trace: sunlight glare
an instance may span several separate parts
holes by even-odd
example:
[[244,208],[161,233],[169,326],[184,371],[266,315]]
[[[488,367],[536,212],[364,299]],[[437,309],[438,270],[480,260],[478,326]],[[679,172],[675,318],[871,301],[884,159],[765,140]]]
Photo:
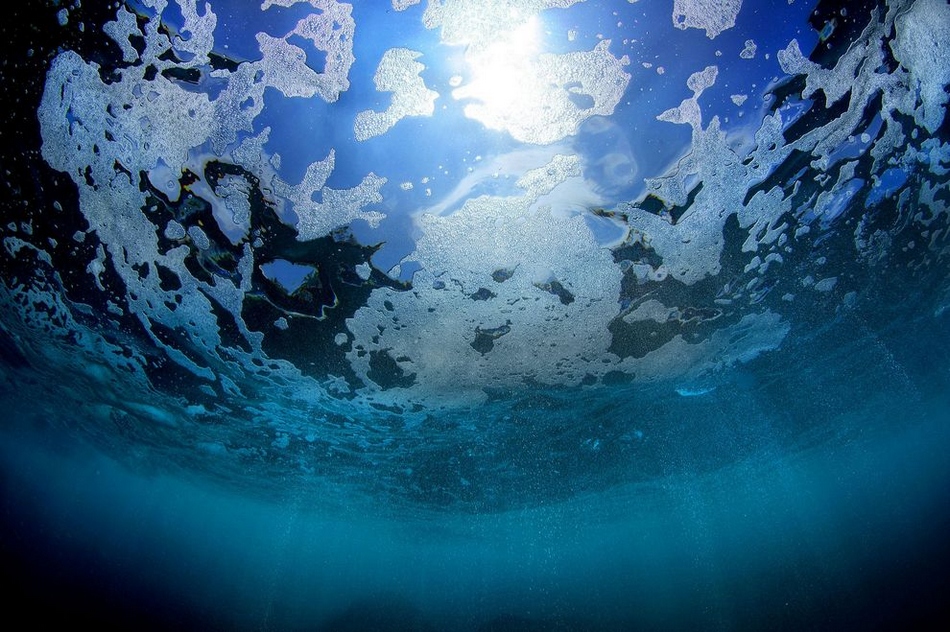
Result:
[[540,22],[537,16],[530,16],[526,21],[516,28],[501,35],[484,49],[470,50],[466,57],[472,72],[472,81],[452,91],[455,99],[471,98],[480,102],[488,109],[497,112],[508,112],[518,109],[518,105],[539,92],[534,87],[536,80],[535,62],[540,48]]

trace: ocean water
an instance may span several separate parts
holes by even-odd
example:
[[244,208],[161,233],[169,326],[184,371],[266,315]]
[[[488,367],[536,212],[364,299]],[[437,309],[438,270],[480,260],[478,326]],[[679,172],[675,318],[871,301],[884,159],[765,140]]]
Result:
[[950,619],[950,121],[950,7],[944,0],[676,2],[398,2],[276,1],[65,3],[56,0],[9,8],[0,60],[0,283],[0,562],[5,616],[16,625],[151,630],[943,630]]
[[[108,626],[162,629],[475,630],[778,629],[938,629],[946,617],[950,477],[947,372],[948,349],[945,329],[904,332],[889,344],[906,349],[891,355],[884,341],[848,348],[860,360],[849,362],[830,352],[816,353],[813,364],[774,368],[773,384],[748,386],[742,412],[729,402],[736,390],[719,389],[669,411],[682,417],[674,440],[689,445],[712,444],[706,452],[729,462],[708,467],[692,459],[692,450],[677,454],[669,472],[644,482],[620,484],[572,498],[503,512],[423,511],[379,505],[328,513],[310,508],[313,498],[290,489],[280,501],[223,489],[187,472],[141,472],[50,430],[67,424],[71,411],[51,409],[60,419],[39,418],[7,392],[8,417],[3,438],[3,565],[9,610],[39,624],[66,620]],[[812,429],[784,445],[780,429],[796,424]],[[720,452],[742,452],[745,441],[759,446],[733,461]],[[763,416],[775,433],[765,437]]]

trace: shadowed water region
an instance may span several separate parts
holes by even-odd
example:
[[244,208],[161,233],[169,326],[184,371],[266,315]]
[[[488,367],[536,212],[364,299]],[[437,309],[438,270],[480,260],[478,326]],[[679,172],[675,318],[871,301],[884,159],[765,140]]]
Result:
[[818,1],[401,0],[346,3],[334,0],[67,2],[44,0],[8,9],[0,66],[0,447],[0,555],[7,617],[37,625],[160,630],[838,630],[943,629],[948,621],[950,550],[950,137],[950,6],[944,0]]

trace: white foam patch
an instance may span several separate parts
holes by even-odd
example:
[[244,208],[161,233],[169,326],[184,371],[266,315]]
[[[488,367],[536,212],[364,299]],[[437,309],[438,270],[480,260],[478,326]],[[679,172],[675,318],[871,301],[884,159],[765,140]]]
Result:
[[186,55],[178,55],[184,58],[182,66],[194,66],[207,64],[214,44],[213,34],[217,23],[217,17],[211,9],[210,3],[205,3],[205,9],[203,14],[199,15],[197,11],[197,0],[178,0],[184,21],[181,30],[182,34],[188,34],[188,38],[176,37],[173,43],[175,50]]
[[[539,196],[573,177],[572,157],[560,156],[549,165],[528,173],[520,183],[527,193],[519,197],[483,197],[467,200],[459,210],[448,216],[423,215],[417,218],[421,236],[410,258],[423,266],[415,275],[411,293],[379,288],[347,324],[354,338],[348,357],[355,371],[371,386],[362,393],[369,400],[412,402],[432,406],[476,403],[484,399],[486,388],[507,388],[526,381],[569,386],[619,370],[645,380],[684,376],[695,376],[748,360],[779,345],[789,329],[776,313],[755,314],[695,345],[678,337],[641,359],[621,359],[609,352],[609,323],[619,315],[620,272],[608,249],[600,248],[580,216],[557,217],[544,210],[532,211]],[[370,378],[372,353],[386,353],[414,383],[411,387],[390,389],[383,395]],[[719,231],[705,228],[699,212],[695,224],[684,227],[664,256],[695,261],[707,255],[683,247],[683,235],[714,235],[721,232],[721,217],[715,216]],[[672,311],[657,301],[647,301],[624,319],[666,321]],[[574,300],[562,300],[550,289],[555,280]],[[479,333],[490,332],[490,349],[477,345]],[[726,200],[722,188],[712,187],[714,199]],[[719,265],[716,255],[709,265]],[[658,234],[673,235],[661,229]]]
[[693,28],[705,30],[707,36],[712,40],[724,31],[733,27],[742,5],[742,0],[674,0],[672,18],[675,27],[681,29]]
[[558,154],[545,166],[527,171],[516,183],[518,187],[524,190],[527,195],[535,198],[550,193],[570,178],[581,176],[581,162],[579,156]]
[[[356,219],[362,219],[375,227],[385,216],[381,213],[363,208],[382,202],[381,188],[387,180],[370,172],[355,188],[340,190],[324,186],[335,166],[335,153],[332,149],[330,153],[324,160],[313,162],[306,171],[301,182],[293,186],[275,176],[272,185],[275,193],[290,202],[297,217],[297,238],[303,242],[328,235],[334,229],[348,224]],[[320,201],[314,200],[319,195]]]
[[[44,156],[57,168],[75,175],[90,166],[92,178],[98,183],[108,183],[116,177],[114,162],[118,161],[128,172],[151,171],[161,162],[173,173],[178,173],[195,143],[208,138],[211,127],[219,124],[214,119],[214,109],[207,95],[185,91],[158,73],[150,82],[143,79],[144,68],[128,68],[125,81],[105,84],[100,80],[97,67],[86,63],[74,52],[68,50],[55,59],[48,74],[46,91],[38,113],[44,140]],[[93,147],[99,147],[110,156],[109,160],[97,158]],[[103,130],[108,130],[114,140],[103,139]],[[164,122],[174,120],[175,126],[167,126]],[[61,90],[57,94],[53,86]]]
[[908,72],[919,93],[920,106],[915,115],[916,123],[934,134],[944,119],[948,96],[945,89],[950,82],[950,7],[945,0],[918,0],[908,10],[895,19],[896,37],[891,46],[894,56]]
[[783,215],[791,211],[791,197],[785,199],[782,191],[778,186],[765,193],[760,191],[755,194],[746,205],[739,207],[737,217],[740,227],[748,231],[748,237],[741,250],[752,252],[756,251],[760,245],[769,245],[775,242],[789,226],[777,223]]
[[[232,360],[242,358],[243,368],[255,371],[251,358],[264,357],[260,347],[262,335],[248,330],[241,316],[244,293],[249,290],[254,258],[246,243],[233,278],[216,277],[212,282],[198,281],[184,265],[191,248],[208,249],[212,246],[206,233],[196,226],[186,227],[173,221],[157,227],[144,212],[146,196],[127,174],[145,173],[157,188],[174,198],[178,178],[187,164],[191,169],[193,149],[217,138],[235,138],[238,127],[248,123],[247,119],[229,116],[206,94],[186,90],[160,72],[178,64],[163,57],[171,44],[160,28],[161,2],[159,7],[159,11],[143,26],[144,48],[139,63],[119,70],[121,80],[103,84],[97,66],[86,62],[73,52],[65,51],[52,61],[38,115],[43,142],[43,158],[53,167],[70,175],[79,190],[79,208],[102,244],[87,269],[102,289],[100,275],[110,264],[126,287],[125,301],[110,305],[110,311],[121,315],[126,309],[139,319],[153,343],[178,364],[207,381],[225,386],[225,376],[210,368],[241,370]],[[212,301],[231,313],[238,329],[248,342],[250,351],[228,350],[228,363],[221,363],[221,341]],[[238,230],[246,229],[247,209],[227,201],[229,184],[222,186],[223,200],[200,188],[206,184],[198,181],[194,186],[202,190],[215,207],[215,219],[226,227],[229,220]],[[110,34],[121,45],[137,34],[121,12]],[[155,324],[184,335],[192,352],[187,354],[156,333]],[[156,265],[177,276],[181,286],[173,291],[162,287]],[[158,245],[159,233],[182,243],[161,254]],[[158,70],[150,80],[145,79],[146,60]],[[242,97],[232,92],[228,98],[241,103]],[[252,82],[233,88],[243,92]],[[207,10],[201,20],[211,18]]]
[[585,0],[445,0],[434,2],[430,1],[423,16],[423,24],[428,28],[441,28],[441,41],[451,45],[463,45],[479,49],[484,49],[497,39],[505,37],[505,33],[524,25],[543,10],[555,8],[567,8]]
[[250,133],[254,131],[254,119],[263,111],[264,105],[263,95],[267,84],[263,81],[262,62],[240,64],[235,71],[227,75],[227,85],[214,102],[214,119],[219,123],[211,130],[210,137],[213,151],[221,156],[237,139],[240,132]]
[[439,93],[427,88],[421,76],[425,66],[416,60],[422,53],[402,48],[393,48],[385,52],[374,76],[374,82],[378,91],[392,93],[392,103],[383,113],[370,110],[362,111],[357,114],[354,126],[354,135],[359,142],[385,133],[404,117],[413,116],[431,116],[434,111],[434,103]]
[[755,57],[757,50],[757,43],[753,40],[750,39],[745,41],[743,50],[740,53],[740,58],[745,59],[752,59]]
[[[484,387],[508,387],[528,379],[551,384],[578,385],[587,373],[601,373],[610,338],[607,325],[616,314],[621,275],[608,250],[600,248],[581,217],[552,217],[549,213],[529,211],[535,197],[529,194],[518,197],[481,197],[469,200],[450,216],[421,215],[417,220],[421,235],[410,258],[423,266],[414,276],[412,292],[398,292],[385,287],[374,291],[367,303],[347,324],[355,339],[348,357],[358,375],[369,381],[369,352],[387,352],[406,373],[416,375],[416,384],[405,395],[411,399],[477,401],[484,396]],[[473,347],[478,331],[500,331],[507,331],[493,340],[493,349],[484,353]],[[554,186],[555,180],[542,184],[530,177],[526,187],[534,191]],[[555,280],[573,299],[566,299],[549,290]],[[491,276],[501,269],[511,274],[505,278]]]
[[130,63],[134,61],[138,58],[138,53],[134,46],[129,42],[129,37],[134,34],[139,34],[139,30],[137,24],[136,19],[134,14],[126,10],[124,6],[119,8],[115,21],[110,21],[103,25],[103,31],[113,39],[121,48],[123,55],[123,62]]
[[626,56],[618,59],[609,53],[609,40],[601,40],[592,51],[556,55],[539,53],[543,26],[538,14],[547,9],[569,7],[583,0],[449,0],[445,2],[430,2],[422,18],[426,28],[441,28],[442,43],[466,46],[465,60],[470,70],[471,81],[454,89],[453,98],[472,101],[464,107],[466,115],[491,129],[505,131],[518,141],[539,144],[551,143],[577,132],[578,125],[591,116],[612,114],[631,78],[623,69],[630,63]]
[[[279,90],[286,96],[307,98],[317,95],[329,103],[337,101],[341,93],[349,88],[349,71],[355,60],[353,53],[353,38],[355,30],[355,22],[351,15],[352,5],[331,0],[265,0],[261,8],[265,11],[272,6],[288,7],[307,1],[316,11],[299,21],[291,32],[282,37],[274,37],[263,32],[256,34],[261,52],[266,84]],[[306,66],[306,52],[287,40],[294,35],[310,40],[315,49],[325,53],[325,65],[321,72]]]
[[703,91],[714,85],[718,74],[718,66],[708,66],[704,70],[693,73],[687,80],[687,87],[693,91],[693,96],[682,101],[679,106],[667,110],[657,116],[657,120],[680,124],[689,124],[695,129],[699,129],[702,124],[701,110],[698,101]]
[[591,51],[560,54],[513,54],[509,44],[503,43],[482,50],[470,49],[465,58],[474,70],[474,80],[453,90],[453,98],[473,101],[464,107],[465,115],[492,129],[507,131],[515,140],[537,144],[551,143],[577,133],[582,122],[595,115],[610,116],[629,85],[630,75],[623,69],[630,63],[627,58],[618,59],[609,52],[610,40],[602,40]]
[[895,26],[895,18],[907,10],[903,3],[894,3],[882,21],[877,9],[873,10],[869,24],[855,42],[839,59],[834,68],[825,68],[805,58],[796,40],[792,40],[784,50],[779,51],[778,58],[783,71],[793,75],[805,75],[805,87],[802,93],[802,98],[810,98],[819,90],[824,91],[826,107],[830,107],[850,93],[847,110],[841,115],[824,126],[812,130],[793,142],[787,147],[810,153],[816,158],[815,167],[824,170],[829,169],[840,154],[839,148],[852,137],[860,134],[864,110],[873,99],[880,95],[881,99],[880,111],[885,125],[885,133],[872,143],[871,154],[875,159],[875,168],[879,167],[880,160],[906,145],[900,123],[894,119],[892,112],[896,111],[918,119],[923,113],[917,94],[918,90],[917,82],[908,83],[899,73],[891,74],[861,71],[867,68],[879,68],[887,62],[882,43]]

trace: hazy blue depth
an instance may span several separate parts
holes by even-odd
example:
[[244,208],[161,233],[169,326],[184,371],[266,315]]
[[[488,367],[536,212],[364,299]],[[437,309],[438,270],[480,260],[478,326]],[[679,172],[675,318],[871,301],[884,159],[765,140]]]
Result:
[[950,620],[950,8],[944,0],[529,1],[133,0],[117,2],[18,2],[0,26],[0,323],[0,565],[7,627],[145,630],[447,630],[463,632],[564,630],[944,630]]

